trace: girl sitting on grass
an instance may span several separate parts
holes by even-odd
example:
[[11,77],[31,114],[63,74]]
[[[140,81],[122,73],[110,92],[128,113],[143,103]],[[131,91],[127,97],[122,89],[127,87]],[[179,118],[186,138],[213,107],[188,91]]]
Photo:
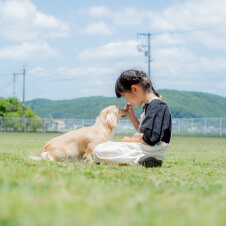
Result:
[[[125,165],[142,165],[146,167],[161,167],[163,159],[168,151],[168,147],[170,143],[172,126],[171,119],[171,113],[167,104],[153,87],[151,82],[144,72],[136,70],[130,70],[123,72],[117,80],[115,86],[115,91],[118,98],[122,97],[126,98],[127,102],[128,102],[125,108],[130,112],[128,116],[133,125],[138,132],[132,138],[128,137],[123,137],[120,142],[114,142],[110,141],[96,146],[93,152],[94,160],[97,163]],[[140,123],[137,119],[134,112],[133,104],[137,107],[141,106],[144,102],[143,112],[141,116]]]

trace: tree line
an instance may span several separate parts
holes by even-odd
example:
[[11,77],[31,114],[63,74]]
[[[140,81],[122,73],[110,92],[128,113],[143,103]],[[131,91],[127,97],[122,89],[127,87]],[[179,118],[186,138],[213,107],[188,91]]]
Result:
[[[96,118],[99,114],[101,110],[110,105],[116,105],[123,109],[127,101],[123,98],[118,99],[114,97],[92,96],[94,97],[79,98],[68,100],[55,101],[47,99],[35,99],[26,102],[25,115],[26,118],[49,118],[51,114],[52,118],[78,119],[85,119]],[[172,116],[174,118],[200,118],[209,117],[207,118],[216,117],[226,117],[226,98],[208,93],[194,92],[171,90],[157,90],[162,95],[163,99],[167,102],[171,110]],[[6,98],[8,99],[0,98],[0,116],[5,117],[22,117],[22,105],[17,98]],[[143,106],[136,108],[135,106],[135,113],[138,118],[142,111]]]

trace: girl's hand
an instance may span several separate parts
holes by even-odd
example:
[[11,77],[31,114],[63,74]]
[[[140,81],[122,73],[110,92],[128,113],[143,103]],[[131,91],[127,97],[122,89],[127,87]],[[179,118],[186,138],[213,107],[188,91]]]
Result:
[[120,142],[127,142],[134,143],[138,143],[147,144],[143,141],[142,137],[137,138],[123,137]]
[[130,142],[132,138],[126,136],[122,138],[120,142]]
[[127,103],[125,106],[125,110],[126,109],[129,111],[128,118],[136,116],[135,115],[135,114],[133,106],[131,103]]
[[143,134],[135,133],[137,134],[134,134],[132,138],[143,138]]

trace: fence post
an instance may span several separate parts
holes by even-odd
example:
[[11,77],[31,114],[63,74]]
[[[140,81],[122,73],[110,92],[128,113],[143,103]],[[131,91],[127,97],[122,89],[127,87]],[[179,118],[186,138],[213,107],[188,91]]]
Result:
[[84,126],[84,119],[82,119],[82,129]]
[[22,119],[23,127],[23,131],[25,134],[26,130],[26,118],[24,117]]
[[[213,124],[211,121],[211,118],[209,118],[210,122],[209,123],[208,118],[202,118],[202,121],[194,119],[195,118],[186,118],[186,123],[184,123],[183,118],[176,118],[174,119],[173,130],[175,133],[177,129],[177,135],[180,136],[184,134],[183,129],[185,128],[186,130],[191,128],[191,136],[196,136],[196,132],[201,133],[206,136],[211,132],[212,132],[212,128],[214,128],[214,134],[220,137],[224,137],[225,135],[225,122],[226,118],[222,118],[218,117],[220,118],[214,118]],[[15,123],[12,118],[2,117],[0,117],[0,123],[1,127],[0,130],[4,132],[13,131],[15,130]],[[30,132],[30,130],[27,131],[27,126],[30,120],[32,120],[32,119],[24,118],[16,118],[16,125],[20,124],[19,127],[19,131],[24,132]],[[132,130],[130,122],[127,118],[126,120],[123,120],[121,124],[122,126],[117,129],[116,132],[119,133],[125,132],[123,133],[129,134]],[[48,126],[50,126],[48,119],[44,118],[42,118],[43,124],[44,122],[43,129],[43,133],[47,133],[48,131]],[[78,125],[83,127],[88,125],[89,121],[90,120],[86,121],[86,119],[77,119]],[[66,119],[62,119],[66,125],[67,120]],[[67,125],[64,129],[65,131],[69,129]],[[219,133],[217,130],[217,125],[218,123],[218,127]],[[10,127],[8,129],[8,123]],[[208,130],[207,126],[209,126]],[[190,125],[189,123],[190,120]],[[177,121],[177,126],[176,124]],[[199,126],[202,125],[201,127]]]
[[206,137],[207,131],[207,118],[205,118],[205,128],[204,133]]
[[5,116],[4,121],[4,125],[5,123],[4,128],[4,132],[7,132],[7,118]]
[[220,118],[220,129],[219,132],[221,138],[222,135],[222,118]]
[[43,132],[46,133],[46,119],[44,117],[43,121],[44,125],[44,129]]
[[26,134],[27,123],[27,119],[25,117],[24,119],[24,131]]
[[178,135],[180,135],[180,118],[178,118]]

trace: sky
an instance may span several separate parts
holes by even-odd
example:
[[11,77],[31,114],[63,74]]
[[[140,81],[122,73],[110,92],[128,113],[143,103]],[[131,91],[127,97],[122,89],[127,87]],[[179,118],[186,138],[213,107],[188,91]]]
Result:
[[[46,98],[54,100],[71,99],[92,96],[115,96],[114,87],[115,81],[124,70],[133,69],[148,71],[148,60],[145,54],[146,49],[138,53],[138,44],[147,45],[147,36],[137,36],[138,33],[151,34],[151,80],[155,89],[167,89],[206,92],[226,97],[226,0],[116,0],[112,1],[100,0],[66,0],[62,1],[48,0],[0,0],[0,97],[8,98],[14,95],[22,101],[23,69],[25,69],[25,101],[37,98]],[[15,72],[15,83],[12,76]]]

